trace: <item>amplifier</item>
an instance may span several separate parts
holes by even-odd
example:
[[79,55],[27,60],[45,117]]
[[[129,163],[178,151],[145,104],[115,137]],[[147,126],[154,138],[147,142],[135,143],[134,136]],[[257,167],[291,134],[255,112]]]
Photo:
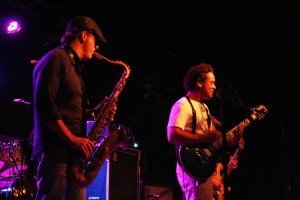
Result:
[[140,159],[140,150],[129,148],[125,149],[120,149],[118,148],[111,153],[109,157],[106,161],[102,166],[97,176],[93,182],[87,188],[87,192],[86,199],[89,200],[140,200],[140,169],[139,165]]

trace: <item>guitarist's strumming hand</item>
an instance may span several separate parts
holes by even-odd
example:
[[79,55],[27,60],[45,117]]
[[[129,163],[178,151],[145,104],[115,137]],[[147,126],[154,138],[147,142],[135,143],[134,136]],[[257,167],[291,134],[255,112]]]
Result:
[[209,132],[204,134],[191,134],[191,132],[189,131],[185,131],[180,128],[176,127],[169,127],[167,130],[168,141],[172,143],[174,143],[178,145],[189,145],[205,143],[210,143],[214,142],[219,139],[218,138],[222,137],[222,136],[221,132],[215,129],[211,129],[213,130]]
[[199,135],[199,137],[203,138],[202,139],[201,142],[206,143],[210,143],[214,142],[221,137],[222,137],[222,135],[220,131],[216,129],[214,130],[213,130],[208,133]]

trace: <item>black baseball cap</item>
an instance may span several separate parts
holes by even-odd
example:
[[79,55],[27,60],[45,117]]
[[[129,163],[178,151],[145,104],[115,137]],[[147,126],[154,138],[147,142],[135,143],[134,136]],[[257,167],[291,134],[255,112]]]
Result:
[[84,31],[86,31],[92,33],[96,38],[97,39],[103,41],[104,43],[108,43],[107,42],[102,33],[100,29],[93,19],[89,18],[91,17],[83,16],[79,16],[77,17],[71,18],[68,22],[66,30],[66,32],[77,33]]

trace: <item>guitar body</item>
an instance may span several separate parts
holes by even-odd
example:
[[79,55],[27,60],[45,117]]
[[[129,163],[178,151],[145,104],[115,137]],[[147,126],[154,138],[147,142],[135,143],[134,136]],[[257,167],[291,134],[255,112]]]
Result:
[[[205,179],[210,177],[214,172],[216,167],[218,156],[219,156],[217,151],[212,147],[214,146],[210,146],[206,148],[196,147],[190,147],[184,146],[179,148],[179,158],[182,166],[189,175],[197,179]],[[211,156],[207,156],[206,152],[209,152],[207,151],[211,152]]]

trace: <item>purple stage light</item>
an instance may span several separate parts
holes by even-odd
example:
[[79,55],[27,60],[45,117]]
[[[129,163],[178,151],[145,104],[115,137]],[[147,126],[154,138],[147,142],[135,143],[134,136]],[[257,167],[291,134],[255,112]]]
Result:
[[21,27],[20,23],[19,23],[16,21],[13,21],[9,22],[9,23],[6,30],[7,32],[7,33],[11,34],[16,33],[20,31]]

